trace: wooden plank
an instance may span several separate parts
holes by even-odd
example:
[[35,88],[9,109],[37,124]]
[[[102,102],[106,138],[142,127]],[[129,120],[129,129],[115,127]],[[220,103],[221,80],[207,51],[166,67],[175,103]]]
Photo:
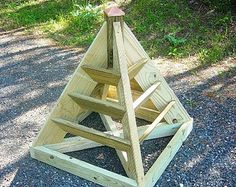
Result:
[[143,67],[146,63],[147,63],[148,59],[142,59],[140,60],[134,64],[132,65],[128,68],[128,72],[129,78],[130,80],[134,78]]
[[139,141],[141,142],[144,141],[144,140],[154,129],[160,122],[163,118],[168,112],[175,103],[175,101],[171,101],[159,115],[154,121],[148,129],[143,133],[141,137],[139,137]]
[[113,70],[103,68],[99,68],[86,65],[85,65],[81,67],[83,68],[83,69],[94,81],[105,84],[112,85],[116,86],[118,83],[120,78],[120,74],[116,72]]
[[[110,98],[115,99],[117,100],[118,98],[117,94],[117,90],[115,86],[110,86],[109,89],[108,94],[107,96],[109,101]],[[143,90],[142,92],[134,90],[131,90],[132,96],[132,100],[134,101],[138,99],[143,93]],[[143,104],[142,106],[148,108],[152,109],[157,110],[157,109],[150,99],[148,100],[144,103]]]
[[37,146],[39,147],[31,147],[30,152],[32,157],[36,159],[46,163],[50,165],[68,172],[101,185],[108,187],[137,187],[137,185],[135,181],[126,177],[96,166],[63,154],[58,152],[54,151],[42,146]]
[[70,133],[74,135],[80,136],[87,139],[94,141],[101,144],[105,145],[121,150],[125,151],[129,151],[130,149],[130,141],[129,141],[125,139],[121,138],[108,134],[99,131],[91,128],[85,127],[85,126],[62,119],[56,118],[51,119],[58,124],[63,130]]
[[48,148],[49,149],[63,153],[78,151],[86,149],[88,149],[103,146],[105,146],[101,144],[87,139],[86,139],[79,137],[75,137],[71,138],[65,138],[68,140],[59,143],[53,144],[44,145],[44,147]]
[[104,23],[98,34],[86,53],[82,61],[77,68],[74,73],[71,79],[65,88],[61,95],[50,114],[45,124],[34,141],[32,145],[36,146],[53,143],[61,142],[64,138],[66,132],[59,128],[54,122],[49,119],[51,118],[60,116],[67,119],[72,121],[76,120],[77,116],[84,111],[81,107],[74,102],[68,95],[69,92],[76,92],[87,95],[91,94],[97,83],[92,80],[79,66],[92,62],[94,66],[102,67],[106,66],[107,60],[107,51],[106,53],[107,45],[106,41],[107,33],[107,28],[106,23]]
[[[104,145],[95,142],[81,137],[76,136],[76,137],[65,138],[64,142],[54,144],[44,145],[44,146],[48,148],[62,153],[78,151],[97,147],[104,146]],[[155,128],[145,139],[145,141],[148,140],[164,137],[171,136],[175,134],[179,128],[180,128],[181,124],[173,124],[161,123],[159,126],[155,127]],[[142,126],[138,127],[138,134],[140,135],[144,133],[144,131],[151,125],[145,125],[147,126]],[[123,138],[123,130],[118,130],[113,133],[113,135],[119,135],[120,138]],[[124,158],[125,164],[127,161],[127,154]],[[124,153],[126,152],[121,152]]]
[[180,123],[190,120],[190,117],[184,108],[181,104],[176,96],[160,73],[158,69],[158,67],[156,61],[152,60],[151,60],[138,41],[133,34],[129,27],[125,24],[124,25],[124,41],[126,53],[127,61],[129,66],[141,59],[146,58],[149,60],[140,71],[138,75],[134,77],[136,78],[135,79],[144,91],[145,90],[153,84],[155,82],[160,80],[161,84],[156,92],[152,95],[151,100],[158,110],[163,110],[168,102],[172,100],[175,100],[176,102],[175,106],[171,108],[170,112],[164,117],[167,122],[172,124],[174,120]]
[[131,90],[140,91],[138,92],[143,92],[143,89],[141,87],[134,78],[130,80],[130,81]]
[[[145,107],[139,107],[135,112],[135,116],[138,118],[143,119],[147,121],[152,122],[157,118],[160,113],[159,111]],[[107,100],[111,102],[118,103],[118,100],[117,99],[107,98]],[[161,121],[165,121],[164,119]]]
[[176,133],[163,151],[146,174],[145,177],[145,186],[148,187],[153,187],[164,171],[173,158],[177,152],[178,150],[186,139],[192,129],[193,120],[192,119],[189,121],[184,123],[179,129]]
[[144,92],[138,99],[134,101],[133,106],[134,110],[138,109],[142,104],[146,102],[157,88],[161,83],[159,82],[157,82],[155,83]]
[[102,113],[111,116],[122,118],[125,112],[125,109],[121,105],[98,99],[84,95],[76,93],[70,93],[69,96],[77,103],[83,108],[100,113]]
[[107,52],[108,58],[107,56],[108,62],[108,68],[112,68],[113,66],[113,22],[117,21],[117,22],[119,21],[123,27],[123,17],[125,14],[122,10],[116,7],[110,7],[104,11],[105,18],[107,23]]
[[[122,131],[119,131],[116,126],[114,121],[113,121],[111,117],[106,115],[100,114],[100,116],[106,129],[112,132],[114,136],[117,136],[123,138],[122,134],[121,136]],[[117,154],[127,175],[130,177],[132,176],[132,175],[129,170],[127,164],[128,159],[127,157],[127,153],[123,151],[118,150],[116,149]]]
[[118,85],[118,97],[119,102],[125,106],[126,113],[124,115],[122,119],[123,128],[124,136],[125,138],[130,140],[131,144],[131,151],[127,152],[128,158],[128,167],[132,176],[137,182],[139,186],[144,186],[144,172],[143,168],[141,155],[140,148],[138,140],[138,134],[136,122],[135,115],[132,104],[133,104],[131,92],[126,59],[125,50],[124,46],[121,26],[119,22],[115,22],[113,25],[114,29],[115,43],[113,47],[114,51],[114,68],[121,73],[121,79]]
[[157,118],[160,113],[159,111],[151,109],[144,107],[139,107],[135,112],[135,116],[138,118],[143,119],[149,122],[152,122]]

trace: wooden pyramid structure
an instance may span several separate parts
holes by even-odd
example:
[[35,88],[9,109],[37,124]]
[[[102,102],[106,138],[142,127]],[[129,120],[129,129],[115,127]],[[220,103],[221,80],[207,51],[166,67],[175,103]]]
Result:
[[[131,187],[145,187],[153,186],[161,175],[191,131],[193,121],[157,69],[154,62],[148,56],[129,28],[123,21],[124,12],[115,7],[105,10],[105,22],[67,85],[50,115],[46,123],[33,143],[30,149],[31,156],[36,159],[76,175],[104,186],[114,187],[118,186]],[[121,175],[66,155],[64,153],[97,147],[103,145],[115,148],[128,177]],[[146,140],[169,136],[174,136],[146,174],[144,172],[139,144]],[[92,111],[98,112],[107,130],[105,133],[79,124]],[[149,125],[137,127],[136,122],[136,117],[150,122]],[[123,129],[118,129],[113,119],[120,119],[122,124]],[[64,137],[68,133],[75,135],[75,137]]]

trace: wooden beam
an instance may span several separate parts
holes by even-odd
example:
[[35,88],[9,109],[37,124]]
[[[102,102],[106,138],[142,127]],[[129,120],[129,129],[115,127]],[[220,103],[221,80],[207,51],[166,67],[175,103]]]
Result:
[[149,128],[145,130],[145,131],[139,139],[140,142],[142,142],[154,129],[160,122],[163,118],[165,115],[171,108],[175,103],[175,101],[171,101],[160,114],[154,121],[150,126]]
[[146,90],[138,99],[134,101],[133,106],[134,110],[138,109],[142,104],[146,102],[157,88],[161,83],[159,82],[157,82],[155,83]]
[[78,68],[76,69],[69,82],[66,86],[60,97],[56,103],[49,116],[45,124],[41,130],[32,144],[34,146],[40,146],[40,145],[56,143],[61,142],[64,138],[66,132],[61,129],[54,123],[49,119],[56,116],[69,118],[73,121],[77,119],[78,114],[83,111],[79,105],[74,102],[67,94],[73,92],[78,92],[86,95],[90,95],[96,86],[97,83],[90,78],[81,68],[80,66],[89,62],[93,62],[93,65],[98,66],[105,66],[107,59],[106,42],[107,34],[106,29],[107,31],[107,25],[105,22],[102,27],[93,42],[84,56],[83,60],[79,64]]
[[163,151],[146,174],[145,177],[145,186],[148,187],[153,187],[164,171],[175,155],[181,146],[188,136],[192,129],[193,120],[191,120],[189,121],[184,123],[179,129],[176,133]]
[[129,78],[130,80],[134,78],[143,67],[146,63],[147,63],[148,59],[142,59],[132,65],[128,68],[128,72]]
[[135,77],[135,79],[140,87],[144,90],[148,87],[153,83],[157,81],[161,81],[161,84],[157,91],[152,94],[151,100],[156,107],[160,110],[163,110],[165,107],[167,102],[171,100],[175,100],[176,102],[175,107],[174,107],[164,116],[165,120],[169,123],[173,123],[173,121],[178,121],[176,122],[182,123],[189,120],[191,118],[190,117],[174,93],[170,88],[165,80],[159,71],[155,60],[151,60],[139,42],[134,35],[129,27],[125,24],[124,25],[124,41],[128,66],[130,66],[136,62],[136,61],[141,59],[146,58],[149,60],[146,64],[141,70]]
[[136,179],[138,186],[144,186],[144,172],[142,162],[140,147],[138,140],[138,134],[136,122],[135,115],[132,104],[133,104],[129,78],[128,73],[126,57],[124,45],[124,39],[122,33],[122,26],[118,21],[113,23],[115,41],[114,48],[114,68],[121,73],[121,78],[117,88],[118,88],[118,99],[120,103],[125,107],[126,112],[123,117],[122,120],[124,136],[125,138],[130,140],[131,144],[131,148],[129,152],[127,152],[128,160],[128,167],[132,175],[132,178]]
[[87,139],[86,139],[79,137],[75,136],[77,137],[68,138],[67,137],[65,141],[59,143],[53,144],[44,145],[44,147],[48,148],[49,149],[57,151],[63,153],[78,151],[86,149],[88,149],[103,146],[105,146],[101,144]]
[[87,65],[83,65],[82,67],[83,69],[94,81],[105,84],[112,85],[116,86],[118,84],[120,77],[119,73],[118,73],[113,70],[107,69],[96,67],[92,67]]
[[96,142],[102,144],[121,150],[125,151],[129,151],[130,149],[130,141],[125,139],[121,138],[108,134],[99,131],[91,128],[85,127],[85,126],[62,119],[56,118],[51,119],[56,123],[65,131],[70,133],[74,135],[80,136],[82,137]]
[[[104,146],[104,145],[95,142],[78,136],[74,137],[65,138],[63,142],[54,144],[43,145],[46,147],[55,151],[61,152],[62,153],[78,151],[97,147]],[[180,127],[182,125],[178,123],[176,124],[172,124],[162,123],[154,129],[145,139],[145,141],[148,140],[164,137],[171,136],[175,134]],[[151,125],[144,125],[146,126],[142,126],[138,127],[138,134],[140,135],[144,133],[144,131]],[[118,136],[123,139],[123,130],[117,130],[113,135],[121,134]],[[126,158],[128,157],[123,155],[125,163],[127,162]],[[124,153],[126,152],[121,152]]]
[[[117,101],[118,97],[117,94],[117,90],[115,86],[111,86],[110,85],[109,90],[107,97],[109,98],[116,99]],[[143,93],[143,90],[142,92],[134,90],[131,90],[132,96],[132,100],[134,101],[138,99]],[[150,99],[148,100],[144,103],[143,104],[142,106],[148,108],[152,109],[157,110],[157,109]]]
[[135,112],[135,116],[138,118],[143,119],[149,122],[152,122],[157,118],[160,113],[159,111],[151,109],[144,107],[139,107]]
[[[145,107],[139,107],[135,112],[135,116],[138,118],[143,119],[147,121],[152,122],[157,118],[160,113],[159,111]],[[107,100],[114,103],[118,103],[118,100],[117,99],[107,98]]]
[[[113,121],[111,117],[103,114],[100,114],[100,116],[106,129],[112,132],[113,135],[116,136],[123,138],[123,136],[121,134],[124,132],[122,131],[117,129],[117,128],[114,121]],[[128,159],[127,157],[127,153],[123,151],[117,150],[116,151],[118,156],[126,173],[130,178],[132,175],[129,170],[127,164]]]
[[107,170],[93,165],[80,160],[74,158],[58,152],[54,151],[42,146],[37,146],[39,147],[31,147],[30,149],[31,157],[46,163],[50,165],[68,172],[81,177],[83,178],[107,187],[113,186],[116,187],[137,187],[137,183],[133,180],[131,179]]
[[83,108],[100,113],[102,113],[111,116],[122,118],[125,112],[125,109],[121,105],[98,99],[84,95],[76,93],[70,93],[69,96],[78,104]]
[[104,11],[105,18],[107,23],[107,54],[108,68],[112,68],[113,66],[113,37],[114,39],[113,32],[113,22],[120,22],[120,23],[123,28],[124,20],[123,22],[123,17],[125,14],[122,10],[116,7],[110,7]]

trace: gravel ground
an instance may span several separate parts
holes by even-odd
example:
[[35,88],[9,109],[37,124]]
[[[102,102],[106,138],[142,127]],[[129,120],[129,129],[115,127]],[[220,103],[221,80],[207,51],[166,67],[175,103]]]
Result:
[[[0,186],[98,186],[93,183],[30,158],[29,153],[29,145],[34,139],[43,125],[48,114],[57,100],[68,80],[84,54],[84,50],[63,48],[58,47],[48,40],[25,35],[19,31],[0,32],[0,113]],[[236,59],[230,58],[215,66],[207,67],[195,66],[184,63],[178,63],[168,62],[164,59],[156,59],[161,71],[183,104],[194,119],[194,129],[158,182],[155,186],[213,186],[235,186],[236,156],[235,140],[236,136],[236,77],[235,73]],[[105,147],[69,154],[119,173],[125,174],[113,149]],[[168,137],[147,142],[141,147],[145,171],[147,170],[171,138]],[[103,130],[98,114],[94,113],[82,123],[87,125],[92,123]]]

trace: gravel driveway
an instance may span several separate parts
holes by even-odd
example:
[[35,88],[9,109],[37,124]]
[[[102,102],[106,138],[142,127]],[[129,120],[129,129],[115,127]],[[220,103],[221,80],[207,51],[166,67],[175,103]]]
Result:
[[[99,186],[85,180],[30,158],[29,153],[29,145],[34,139],[43,125],[48,114],[57,100],[68,80],[84,54],[84,50],[58,47],[49,40],[22,34],[20,30],[8,32],[0,32],[0,152],[0,186],[51,186]],[[210,67],[195,66],[184,63],[174,63],[161,59],[157,60],[161,71],[187,110],[194,119],[194,129],[187,140],[181,148],[156,185],[161,187],[171,186],[210,186],[214,187],[235,186],[236,182],[236,79],[235,71],[236,58],[229,58],[216,66]],[[91,150],[92,154],[85,151],[73,153],[76,157],[120,173],[124,172],[113,149],[105,147]],[[145,142],[142,148],[142,153],[145,170],[147,170],[163,148],[171,138],[167,137],[161,139]],[[101,119],[94,113],[82,123],[86,124],[92,123],[102,130]]]

